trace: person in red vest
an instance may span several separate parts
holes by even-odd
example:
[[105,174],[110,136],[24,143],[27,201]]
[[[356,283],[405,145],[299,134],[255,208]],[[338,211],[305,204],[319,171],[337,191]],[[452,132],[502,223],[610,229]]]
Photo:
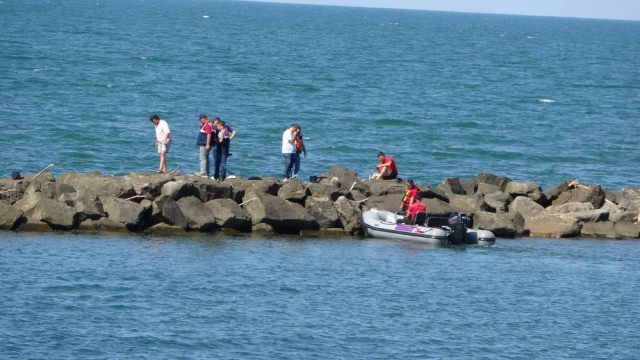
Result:
[[405,218],[397,220],[397,223],[412,224],[410,225],[414,225],[416,213],[422,211],[426,211],[426,205],[422,201],[422,195],[418,192],[415,197],[415,201],[410,205],[405,214]]
[[381,179],[385,180],[396,179],[398,175],[398,171],[395,162],[393,158],[389,156],[386,156],[383,152],[379,152],[378,157],[381,163],[375,166],[378,173],[371,175],[370,180],[376,180]]
[[413,179],[407,179],[407,186],[400,207],[400,211],[405,212],[415,200],[416,194],[420,194],[420,190],[414,183]]

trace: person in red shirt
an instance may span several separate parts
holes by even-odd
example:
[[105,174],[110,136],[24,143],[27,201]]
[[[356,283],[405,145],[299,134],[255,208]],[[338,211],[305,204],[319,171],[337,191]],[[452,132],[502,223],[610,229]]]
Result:
[[397,223],[411,224],[412,225],[414,224],[416,213],[422,211],[426,211],[426,205],[421,201],[422,197],[421,193],[417,193],[415,197],[415,201],[410,205],[405,214],[405,218],[397,220]]
[[396,179],[398,174],[398,171],[394,160],[391,156],[387,157],[383,152],[379,152],[378,157],[381,163],[375,166],[378,173],[374,174],[369,178],[372,180],[376,180],[381,179],[385,180]]
[[409,208],[411,204],[413,204],[418,193],[419,195],[420,193],[420,189],[416,186],[415,185],[413,180],[412,179],[408,179],[407,181],[407,185],[404,196],[402,200],[402,202],[400,206],[400,211],[405,211]]

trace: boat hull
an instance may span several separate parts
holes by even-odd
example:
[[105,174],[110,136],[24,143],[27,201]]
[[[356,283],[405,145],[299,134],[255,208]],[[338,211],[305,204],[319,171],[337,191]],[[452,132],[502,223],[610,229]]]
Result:
[[[385,210],[371,209],[363,214],[362,218],[363,226],[367,235],[377,238],[382,238],[403,241],[418,242],[437,245],[445,245],[449,244],[449,237],[450,231],[447,231],[442,228],[400,224],[396,224],[396,219],[401,217],[393,213]],[[487,230],[467,229],[466,244],[471,245],[490,246],[495,244],[495,237],[493,233]]]

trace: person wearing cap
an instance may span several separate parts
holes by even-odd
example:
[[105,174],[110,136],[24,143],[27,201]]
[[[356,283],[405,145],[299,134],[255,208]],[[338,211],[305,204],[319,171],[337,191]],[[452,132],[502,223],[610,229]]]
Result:
[[378,173],[371,175],[370,180],[376,180],[381,179],[385,180],[396,179],[398,174],[398,171],[394,160],[391,156],[386,156],[381,150],[378,155],[378,159],[381,160],[379,164],[375,166],[376,170],[379,171]]
[[170,147],[171,137],[170,130],[168,124],[165,120],[160,119],[159,116],[154,114],[150,117],[150,121],[154,124],[155,128],[156,138],[156,142],[155,142],[158,153],[160,157],[160,162],[159,166],[158,173],[167,173],[166,160],[166,155],[168,152]]
[[212,126],[206,115],[200,113],[199,118],[201,124],[197,139],[196,144],[199,148],[200,171],[195,173],[195,175],[203,177],[209,177],[210,169],[210,164],[209,155],[211,148],[212,140]]
[[400,208],[400,211],[406,211],[414,202],[417,195],[420,194],[420,190],[414,183],[413,179],[408,179],[407,184]]
[[405,213],[405,219],[397,219],[397,223],[411,224],[412,226],[415,222],[415,217],[417,212],[426,211],[426,205],[422,201],[422,196],[420,192],[415,196],[415,200],[409,207]]

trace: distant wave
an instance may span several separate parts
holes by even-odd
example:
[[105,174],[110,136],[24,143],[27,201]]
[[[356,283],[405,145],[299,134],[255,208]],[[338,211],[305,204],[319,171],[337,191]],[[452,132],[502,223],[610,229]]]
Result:
[[455,123],[452,125],[458,128],[470,129],[475,128],[480,128],[481,126],[482,125],[474,121],[463,121]]
[[555,103],[555,100],[547,99],[539,99],[539,102],[544,103]]
[[375,124],[380,125],[403,126],[414,126],[416,125],[412,122],[407,120],[396,119],[392,118],[386,118],[379,120],[375,121]]

